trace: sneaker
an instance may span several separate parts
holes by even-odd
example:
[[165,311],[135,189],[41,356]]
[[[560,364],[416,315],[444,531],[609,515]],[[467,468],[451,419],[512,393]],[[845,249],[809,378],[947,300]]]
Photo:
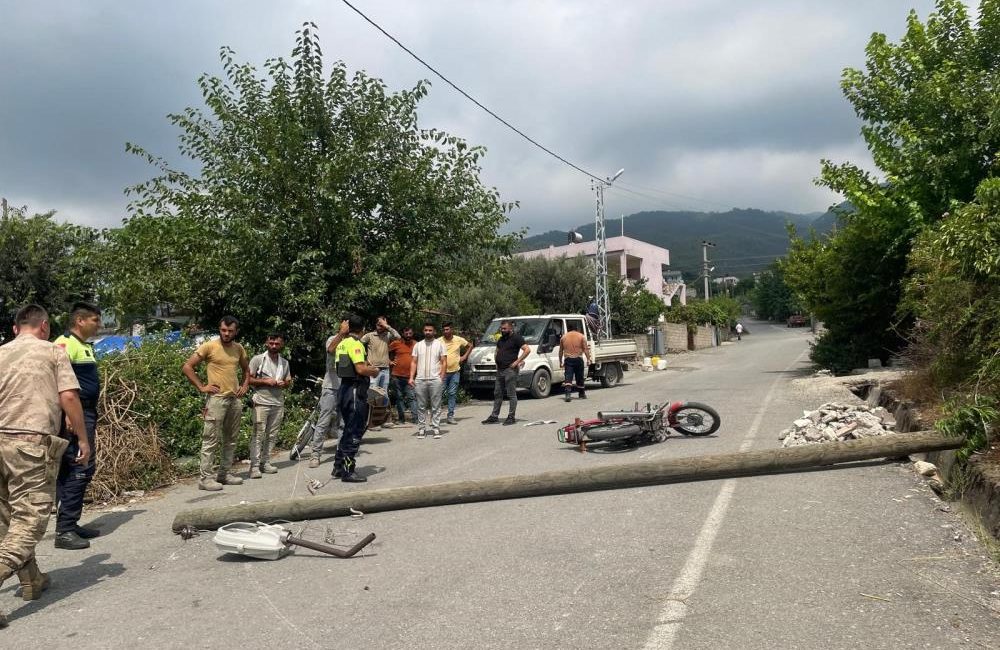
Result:
[[570,402],[571,400],[571,395],[568,393],[566,393],[564,397],[564,401],[566,402]]
[[220,474],[217,478],[217,482],[223,485],[240,485],[243,483],[243,479],[239,477],[228,473],[224,475]]
[[71,550],[82,550],[90,547],[90,542],[82,538],[74,531],[70,531],[63,533],[57,534],[55,538],[55,547],[60,549]]
[[436,429],[437,430],[434,430],[432,438],[435,439],[440,439],[442,436],[441,431]]
[[457,425],[457,420],[453,417],[455,416],[448,416],[446,420],[446,423],[450,425]]
[[482,421],[482,424],[495,424],[500,422],[499,418],[497,416],[491,415],[489,417]]
[[417,431],[416,436],[416,437],[420,439],[424,439],[426,436],[425,431],[422,429]]
[[381,426],[377,426],[369,428],[368,430],[373,431],[380,431],[382,430],[382,426],[380,425]]
[[352,483],[362,483],[367,482],[367,478],[359,475],[353,472],[344,474],[341,478],[341,482]]
[[200,480],[198,484],[198,489],[208,491],[219,491],[223,490],[223,485],[217,481],[209,478]]
[[516,420],[513,416],[508,416],[503,422],[503,426],[507,426],[515,424]]
[[391,429],[395,427],[395,426],[391,421],[387,421],[383,423],[382,427],[387,429]]
[[261,471],[266,474],[274,474],[278,473],[278,469],[270,463],[264,463],[260,468]]
[[314,456],[310,458],[308,465],[309,468],[318,468],[320,464],[320,459],[318,456]]
[[256,467],[252,467],[249,471],[249,479],[258,479],[262,478],[262,474],[260,470]]
[[587,398],[586,394],[580,394],[579,397],[579,399],[587,399]]

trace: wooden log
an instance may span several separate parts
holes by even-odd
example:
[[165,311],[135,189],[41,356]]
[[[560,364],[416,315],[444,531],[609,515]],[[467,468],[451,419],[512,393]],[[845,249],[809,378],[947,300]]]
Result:
[[361,491],[226,506],[189,509],[177,514],[171,528],[176,533],[189,526],[198,529],[212,529],[237,521],[305,520],[349,516],[351,507],[366,513],[384,511],[647,486],[694,481],[780,473],[870,459],[903,457],[915,453],[958,448],[965,440],[931,431],[926,431],[768,450],[681,458],[553,471],[537,474],[452,482],[440,484]]

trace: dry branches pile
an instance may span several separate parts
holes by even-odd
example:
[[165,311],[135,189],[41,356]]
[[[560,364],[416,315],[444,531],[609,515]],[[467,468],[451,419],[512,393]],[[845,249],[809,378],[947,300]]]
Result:
[[137,384],[122,377],[118,367],[107,364],[102,379],[102,389],[98,406],[96,474],[90,486],[90,492],[95,501],[104,502],[120,497],[123,492],[131,490],[147,490],[167,484],[174,478],[174,467],[158,436],[156,425],[132,408],[138,394]]

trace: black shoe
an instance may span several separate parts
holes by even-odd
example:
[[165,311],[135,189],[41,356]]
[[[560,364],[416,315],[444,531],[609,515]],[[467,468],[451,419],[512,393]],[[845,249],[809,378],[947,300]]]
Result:
[[513,416],[508,416],[503,422],[503,426],[507,426],[515,424],[516,420]]
[[586,394],[580,394],[578,398],[581,399],[587,399],[587,398]]
[[362,483],[367,482],[367,477],[360,476],[352,472],[344,474],[341,478],[342,482],[353,483]]
[[498,423],[500,422],[499,418],[493,415],[490,415],[489,417],[482,421],[482,424],[493,424]]
[[94,528],[90,528],[81,526],[77,526],[75,529],[76,534],[80,537],[84,539],[90,539],[98,537],[102,534],[98,529]]
[[74,531],[57,534],[55,538],[55,547],[60,549],[71,550],[83,550],[90,547],[90,542],[80,536]]
[[566,402],[570,402],[571,400],[571,395],[568,393],[566,393],[564,397],[564,401]]

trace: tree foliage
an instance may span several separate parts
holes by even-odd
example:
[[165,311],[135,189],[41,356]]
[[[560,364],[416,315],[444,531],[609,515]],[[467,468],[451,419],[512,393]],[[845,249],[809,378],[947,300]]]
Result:
[[741,314],[740,304],[734,299],[723,296],[716,296],[708,301],[698,300],[689,302],[685,305],[675,304],[665,314],[666,322],[685,323],[691,331],[698,326],[705,325],[712,325],[727,329],[735,325]]
[[[583,313],[595,291],[595,268],[592,260],[582,257],[562,257],[552,259],[538,258],[526,259],[515,257],[485,280],[459,285],[449,295],[445,310],[454,315],[456,325],[468,332],[481,332],[490,320],[497,317],[538,313]],[[654,324],[666,308],[663,300],[645,288],[645,281],[632,281],[609,275],[608,287],[612,330],[614,335],[644,332],[647,327]]]
[[[759,278],[754,284],[749,294],[750,299],[758,317],[767,320],[783,321],[800,310],[797,299],[785,280],[784,268],[778,263],[774,263],[770,267],[760,274]],[[744,282],[740,282],[739,287]]]
[[890,43],[884,34],[874,34],[867,47],[865,70],[845,69],[841,85],[863,123],[862,133],[881,175],[881,179],[854,164],[824,161],[820,183],[845,196],[855,209],[844,214],[841,227],[827,241],[806,240],[793,235],[792,249],[785,267],[787,282],[829,330],[814,347],[813,361],[839,369],[855,367],[870,356],[885,360],[905,343],[904,335],[913,321],[911,310],[900,304],[911,245],[922,230],[936,223],[954,201],[969,202],[978,183],[998,171],[1000,143],[1000,1],[984,0],[980,6],[978,25],[971,24],[966,6],[958,0],[937,0],[937,10],[922,24],[915,12],[910,12],[905,33],[899,43]]
[[28,215],[26,209],[8,209],[7,217],[0,219],[0,279],[0,318],[4,336],[10,331],[9,325],[13,314],[19,307],[32,302],[42,304],[54,317],[68,312],[73,302],[80,300],[93,300],[98,292],[99,275],[94,260],[101,245],[99,233],[91,228],[54,221],[54,212]]
[[913,311],[918,319],[915,345],[930,346],[935,350],[930,366],[933,378],[940,387],[974,384],[975,392],[997,392],[1000,388],[1000,178],[991,178],[981,183],[977,191],[976,201],[954,207],[953,212],[936,227],[925,232],[918,238],[911,256],[912,276],[906,285],[906,308]]
[[221,49],[223,77],[204,75],[198,80],[206,105],[168,116],[180,130],[180,151],[200,167],[198,175],[186,173],[130,143],[128,150],[147,159],[160,174],[131,189],[130,215],[124,227],[112,234],[110,255],[118,267],[111,298],[126,310],[139,310],[162,300],[194,311],[209,322],[226,312],[243,318],[246,333],[258,334],[266,328],[284,329],[294,340],[319,345],[328,327],[348,310],[366,314],[411,312],[417,307],[434,306],[458,277],[474,280],[488,276],[497,260],[511,251],[519,236],[498,234],[513,204],[502,202],[496,189],[483,187],[479,178],[483,149],[441,131],[418,127],[417,106],[429,91],[427,82],[393,93],[379,80],[359,71],[350,76],[342,61],[331,64],[327,75],[314,24],[299,30],[291,57],[267,60],[263,76],[250,64],[236,62],[233,50]]

